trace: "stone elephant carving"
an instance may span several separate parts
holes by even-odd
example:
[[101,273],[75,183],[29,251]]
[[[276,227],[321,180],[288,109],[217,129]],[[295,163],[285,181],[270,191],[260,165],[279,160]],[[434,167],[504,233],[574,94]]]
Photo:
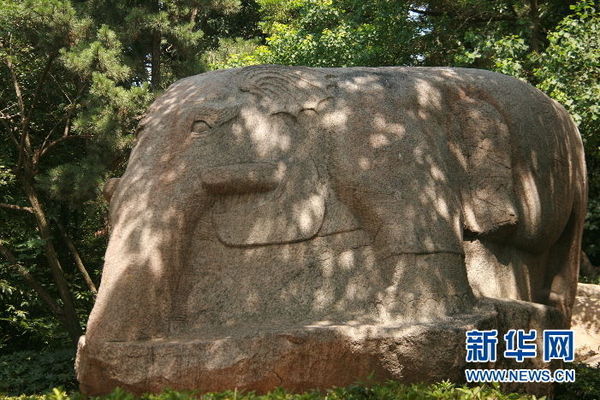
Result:
[[[438,68],[372,68],[318,69],[266,65],[205,73],[178,81],[156,100],[140,124],[137,142],[123,178],[109,184],[111,234],[100,290],[79,355],[80,379],[88,392],[96,393],[93,348],[103,343],[223,337],[275,326],[365,325],[416,324],[476,313],[479,298],[495,298],[538,303],[556,310],[566,327],[575,294],[582,226],[586,203],[585,167],[581,139],[565,109],[533,87],[507,76],[481,70]],[[195,387],[199,380],[182,379],[182,387]]]

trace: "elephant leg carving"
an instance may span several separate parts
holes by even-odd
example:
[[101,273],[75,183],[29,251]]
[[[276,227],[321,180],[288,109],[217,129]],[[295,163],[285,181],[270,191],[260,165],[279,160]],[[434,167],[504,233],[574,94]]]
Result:
[[[465,269],[464,258],[461,254],[445,252],[424,254],[399,254],[380,261],[380,265],[384,270],[389,278],[388,285],[384,292],[380,294],[379,312],[383,319],[395,319],[400,316],[402,320],[412,321],[428,321],[450,315],[468,311],[474,304],[474,297],[468,284]],[[445,268],[438,268],[441,264]]]
[[[465,262],[460,235],[451,217],[441,222],[436,210],[426,204],[422,207],[416,208],[403,200],[403,196],[412,194],[387,193],[383,190],[358,190],[346,187],[341,193],[359,218],[362,225],[372,238],[379,266],[386,280],[386,287],[379,297],[379,313],[385,319],[427,320],[466,311],[474,304],[474,298],[467,278]],[[435,223],[421,222],[436,219]]]

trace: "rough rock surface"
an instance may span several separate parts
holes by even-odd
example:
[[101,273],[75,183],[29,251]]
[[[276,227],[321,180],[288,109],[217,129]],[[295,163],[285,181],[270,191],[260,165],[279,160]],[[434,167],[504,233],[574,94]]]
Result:
[[600,365],[600,285],[588,284],[579,283],[571,321],[572,328],[575,332],[576,344],[576,360],[592,365]]
[[567,328],[575,293],[586,198],[585,168],[580,134],[563,108],[533,87],[506,76],[482,70],[437,68],[373,68],[317,69],[297,67],[259,66],[206,73],[175,82],[151,107],[140,125],[139,136],[123,178],[109,184],[111,234],[100,290],[78,353],[77,370],[83,393],[100,395],[119,385],[137,392],[158,390],[163,387],[211,390],[239,388],[264,391],[279,385],[295,390],[347,384],[374,374],[378,379],[393,378],[409,381],[460,380],[464,366],[465,329]]

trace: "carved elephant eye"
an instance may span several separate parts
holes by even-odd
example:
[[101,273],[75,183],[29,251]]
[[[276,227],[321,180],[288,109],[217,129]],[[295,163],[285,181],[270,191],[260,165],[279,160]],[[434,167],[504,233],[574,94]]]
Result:
[[212,128],[206,121],[202,120],[196,120],[192,125],[191,130],[191,134],[195,136],[197,136],[206,135],[210,130]]

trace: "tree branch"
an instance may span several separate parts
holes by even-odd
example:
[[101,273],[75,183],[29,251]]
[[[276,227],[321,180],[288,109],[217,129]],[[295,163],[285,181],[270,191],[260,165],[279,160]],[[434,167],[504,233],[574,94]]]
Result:
[[[48,148],[57,144],[54,142],[59,142],[66,139],[63,138],[71,137],[69,134],[70,130],[71,118],[76,109],[75,103],[69,98],[67,94],[63,91],[70,103],[66,114],[48,133],[44,139],[40,147],[36,151],[33,158],[33,164],[35,169],[42,155],[47,152]],[[48,140],[52,135],[54,131],[60,124],[64,119],[65,125],[64,132],[62,137],[47,145]],[[81,85],[74,100],[76,102],[80,100],[83,94],[86,85]],[[80,135],[76,137],[84,137],[91,138],[91,135]]]
[[50,149],[60,143],[67,140],[75,138],[85,139],[89,139],[93,138],[93,135],[68,135],[66,136],[62,136],[56,140],[52,141],[38,151],[35,158],[35,162],[37,165],[37,163],[42,156]]
[[97,293],[97,289],[86,268],[83,262],[77,249],[62,225],[57,220],[56,222],[57,226],[61,233],[66,244],[74,259],[76,265],[78,269],[83,277],[86,284],[95,297]]
[[15,268],[25,281],[38,295],[47,305],[55,316],[60,319],[64,319],[64,313],[61,307],[56,303],[52,297],[36,279],[31,274],[28,269],[20,265],[18,261],[12,252],[0,242],[0,253],[4,256],[11,266]]
[[32,97],[30,107],[30,111],[32,111],[36,104],[37,98],[45,82],[53,62],[57,56],[59,54],[55,52],[49,56],[45,66]]
[[458,19],[469,19],[470,21],[479,22],[504,21],[513,21],[517,19],[514,15],[498,15],[488,16],[473,14],[470,15],[457,12],[441,11],[432,10],[428,9],[409,8],[409,11],[417,14],[436,17],[441,16],[447,16],[452,17]]
[[63,94],[70,104],[72,104],[74,103],[62,86],[60,80],[55,77],[51,72],[50,74],[50,76],[54,81],[56,85]]
[[[8,68],[10,73],[13,86],[17,100],[17,105],[18,103],[20,113],[22,119],[25,115],[25,105],[22,92],[21,87],[18,81],[15,69],[12,63],[10,55],[5,56],[5,63]],[[0,41],[0,47],[5,47]]]
[[17,152],[19,149],[19,142],[14,134],[13,134],[11,126],[7,123],[5,119],[1,118],[0,117],[0,121],[5,128],[11,139],[15,145],[17,149]]
[[[19,155],[17,165],[20,168],[24,156],[28,151],[30,144],[28,132],[28,127],[29,123],[26,110],[23,94],[17,75],[15,68],[11,60],[10,53],[4,59],[9,70],[21,117],[21,135],[19,145]],[[4,44],[0,40],[0,47],[5,48]]]
[[195,23],[198,12],[198,7],[194,7],[191,9],[190,16],[190,23]]
[[34,212],[32,208],[31,207],[15,205],[11,204],[4,203],[0,203],[0,208],[12,209],[13,210],[22,211],[30,213],[32,213]]

